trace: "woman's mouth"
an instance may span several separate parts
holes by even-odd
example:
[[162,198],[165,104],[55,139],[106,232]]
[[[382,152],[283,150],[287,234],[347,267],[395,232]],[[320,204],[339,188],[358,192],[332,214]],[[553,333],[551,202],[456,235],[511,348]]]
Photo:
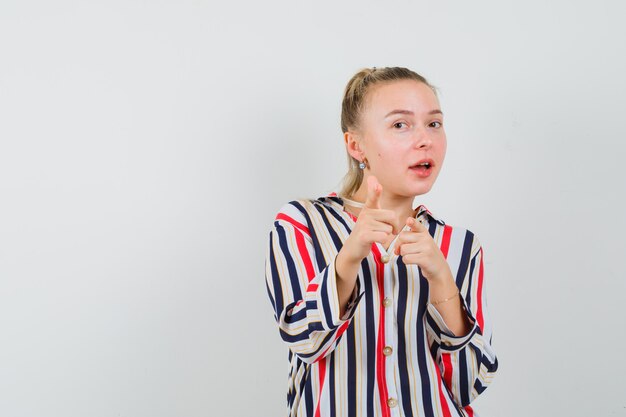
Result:
[[409,167],[409,169],[420,177],[427,177],[431,174],[434,163],[431,159],[426,159],[421,161]]

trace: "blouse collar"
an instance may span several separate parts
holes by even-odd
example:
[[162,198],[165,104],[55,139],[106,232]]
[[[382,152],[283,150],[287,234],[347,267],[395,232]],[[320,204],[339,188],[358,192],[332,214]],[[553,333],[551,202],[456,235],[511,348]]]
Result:
[[[323,203],[326,202],[330,204],[330,205],[334,205],[336,209],[343,211],[343,201],[341,197],[337,196],[336,192],[331,192],[326,196],[317,198],[317,200]],[[420,216],[427,215],[432,219],[441,225],[445,225],[445,221],[432,213],[425,205],[422,204],[416,207],[416,214],[415,218],[418,219]]]

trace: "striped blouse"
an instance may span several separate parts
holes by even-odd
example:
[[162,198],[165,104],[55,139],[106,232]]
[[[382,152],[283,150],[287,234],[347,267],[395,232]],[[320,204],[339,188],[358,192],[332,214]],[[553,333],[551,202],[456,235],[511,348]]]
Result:
[[315,200],[302,199],[285,204],[278,213],[270,232],[266,261],[266,286],[282,340],[287,344],[289,364],[287,406],[289,416],[347,416],[414,416],[439,417],[476,415],[469,403],[487,388],[499,365],[491,344],[492,330],[486,306],[483,272],[483,250],[477,237],[469,230],[445,224],[421,204],[416,210],[416,219],[424,224],[446,258],[462,296],[462,306],[474,326],[466,336],[457,336],[449,329],[440,314],[428,301],[428,284],[417,265],[405,265],[392,249],[395,240],[387,251],[378,243],[373,244],[370,254],[362,261],[355,288],[345,313],[341,317],[335,282],[335,257],[354,226],[357,217],[344,210],[342,198],[333,193]]

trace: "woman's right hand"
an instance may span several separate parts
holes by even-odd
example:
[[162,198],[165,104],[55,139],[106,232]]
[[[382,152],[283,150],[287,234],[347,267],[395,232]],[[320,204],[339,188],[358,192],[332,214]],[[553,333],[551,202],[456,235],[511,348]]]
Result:
[[374,175],[367,178],[368,191],[365,204],[359,214],[355,225],[340,252],[345,251],[345,256],[353,261],[358,263],[370,253],[372,244],[375,242],[383,243],[398,232],[395,225],[396,217],[395,211],[391,210],[381,209],[380,204],[380,199],[383,191],[382,186]]
[[337,279],[336,284],[341,312],[340,318],[344,315],[349,300],[354,290],[358,272],[362,260],[370,253],[372,244],[376,242],[384,243],[391,236],[397,233],[394,226],[395,211],[380,209],[380,198],[382,194],[382,187],[373,175],[368,178],[368,190],[365,205],[360,211],[355,225],[349,236],[345,241],[335,260],[336,272]]

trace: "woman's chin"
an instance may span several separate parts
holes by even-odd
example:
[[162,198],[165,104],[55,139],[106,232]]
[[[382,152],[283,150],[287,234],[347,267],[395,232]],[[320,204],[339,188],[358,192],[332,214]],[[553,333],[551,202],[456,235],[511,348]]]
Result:
[[417,195],[422,195],[428,193],[432,188],[433,184],[434,183],[430,181],[428,182],[424,182],[420,184],[415,185],[414,183],[412,187],[410,187],[412,195],[419,196]]

